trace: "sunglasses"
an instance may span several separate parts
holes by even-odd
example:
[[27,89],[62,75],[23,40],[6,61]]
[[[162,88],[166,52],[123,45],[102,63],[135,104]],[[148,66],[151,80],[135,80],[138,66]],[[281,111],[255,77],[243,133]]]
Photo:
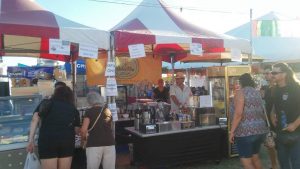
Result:
[[283,72],[273,72],[275,71],[271,72],[272,75],[276,75],[281,73],[285,73]]

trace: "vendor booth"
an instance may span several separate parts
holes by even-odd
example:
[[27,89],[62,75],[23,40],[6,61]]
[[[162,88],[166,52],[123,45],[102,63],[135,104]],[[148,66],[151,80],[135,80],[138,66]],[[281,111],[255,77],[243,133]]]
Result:
[[[239,49],[244,54],[250,53],[251,49],[249,41],[233,38],[229,36],[221,35],[195,26],[185,21],[176,15],[160,1],[156,0],[144,0],[137,8],[111,30],[114,41],[114,50],[116,54],[116,80],[118,85],[123,86],[125,85],[127,89],[127,100],[124,109],[119,107],[118,119],[116,122],[116,140],[121,135],[129,139],[127,141],[132,147],[132,163],[146,165],[154,168],[166,165],[172,165],[185,163],[200,160],[213,160],[220,161],[227,149],[227,123],[219,123],[219,119],[216,116],[212,105],[200,107],[199,96],[194,99],[196,104],[192,104],[186,114],[170,114],[170,104],[156,102],[150,99],[147,90],[153,86],[161,76],[161,61],[167,61],[173,63],[190,55],[190,43],[202,43],[203,56],[207,56],[220,53],[228,53],[232,48]],[[106,80],[104,73],[107,62],[101,58],[87,60],[87,81],[89,85],[104,85]],[[128,45],[143,44],[145,50],[146,56],[138,59],[129,58],[128,49]],[[144,7],[148,2],[157,5],[157,8],[150,8]],[[160,18],[159,23],[154,22],[152,18]],[[119,124],[125,121],[131,121],[123,126]],[[203,97],[209,101],[212,97],[209,96]],[[123,60],[123,66],[119,64]],[[132,95],[134,100],[130,100]]]
[[[94,45],[99,49],[99,53],[109,48],[109,33],[82,25],[66,19],[45,10],[34,1],[26,0],[0,0],[0,7],[1,12],[0,19],[0,55],[4,57],[9,56],[24,56],[66,61],[76,61],[78,54],[78,46],[81,44],[89,44]],[[42,98],[42,95],[36,87],[32,87],[26,78],[17,78],[11,83],[7,81],[11,81],[10,76],[1,74],[0,82],[5,82],[5,87],[7,83],[10,89],[12,84],[16,89],[12,92],[4,91],[0,98],[0,161],[0,168],[22,169],[25,161],[26,153],[25,148],[27,144],[29,127],[32,115],[34,110]],[[71,47],[69,54],[49,54],[49,39],[59,39],[69,43]],[[51,89],[52,84],[47,84],[47,89]],[[56,70],[52,70],[54,75]]]

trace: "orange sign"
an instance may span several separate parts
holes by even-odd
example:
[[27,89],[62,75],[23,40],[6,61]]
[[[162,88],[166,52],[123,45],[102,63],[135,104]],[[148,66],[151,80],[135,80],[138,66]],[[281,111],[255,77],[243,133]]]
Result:
[[[151,82],[155,84],[160,77],[161,79],[162,67],[161,58],[157,57],[147,56],[147,57],[135,59],[132,59],[128,57],[116,57],[116,76],[117,84],[134,84],[141,81],[147,81]],[[107,57],[99,59],[86,59],[86,65],[87,83],[89,86],[100,85],[105,85],[106,79],[104,75],[105,73],[105,69],[107,62]]]

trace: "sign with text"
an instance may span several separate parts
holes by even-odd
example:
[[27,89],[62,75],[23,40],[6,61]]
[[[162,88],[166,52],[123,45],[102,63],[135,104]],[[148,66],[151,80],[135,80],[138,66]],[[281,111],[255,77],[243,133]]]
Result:
[[117,121],[118,120],[117,109],[116,103],[112,103],[108,104],[108,109],[111,111],[112,115],[113,121]]
[[80,44],[79,45],[79,56],[90,58],[97,59],[98,57],[98,49],[96,45]]
[[130,57],[131,58],[137,58],[146,57],[144,46],[144,44],[133,44],[135,45],[130,45],[128,46]]
[[203,55],[202,44],[198,43],[191,43],[190,46],[190,54],[195,55],[203,56],[201,55]]
[[231,61],[242,62],[241,50],[237,49],[233,49],[235,48],[231,49]]
[[107,78],[106,85],[106,96],[118,96],[117,86],[116,79],[114,78]]
[[213,107],[212,100],[212,96],[210,95],[203,95],[201,96],[200,97],[200,108]]
[[49,39],[49,53],[51,54],[55,54],[70,55],[70,42],[68,41],[66,41],[58,39]]
[[113,62],[107,62],[105,74],[106,78],[108,76],[115,76],[115,63]]

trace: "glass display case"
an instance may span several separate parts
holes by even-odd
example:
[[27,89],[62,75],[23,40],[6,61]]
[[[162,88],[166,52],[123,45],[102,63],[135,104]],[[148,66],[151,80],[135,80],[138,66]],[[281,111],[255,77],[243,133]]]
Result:
[[[213,105],[215,109],[216,117],[218,117],[221,124],[221,120],[227,119],[228,131],[230,131],[231,121],[232,115],[233,117],[234,108],[234,104],[233,100],[235,92],[239,87],[239,76],[245,73],[251,73],[251,67],[249,66],[218,66],[216,67],[209,67],[207,70],[208,77],[210,86],[210,92],[212,96],[213,100]],[[237,154],[236,146],[228,141],[228,155],[231,157],[236,156]]]
[[0,151],[4,151],[21,148],[24,148],[26,144],[23,144],[28,141],[28,137],[30,124],[33,113],[35,109],[42,99],[42,95],[30,95],[28,96],[0,97]]

